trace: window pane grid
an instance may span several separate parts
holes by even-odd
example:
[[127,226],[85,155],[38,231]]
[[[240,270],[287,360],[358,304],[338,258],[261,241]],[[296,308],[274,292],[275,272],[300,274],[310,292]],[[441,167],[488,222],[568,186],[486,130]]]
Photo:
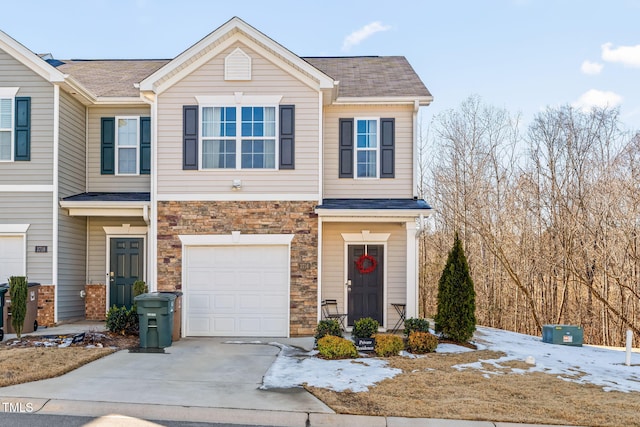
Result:
[[11,131],[0,131],[0,161],[7,161],[11,160]]
[[7,98],[2,98],[4,99],[0,99],[0,130],[11,130],[12,124],[12,100]]
[[236,164],[236,150],[235,148],[236,144],[235,140],[205,140],[203,143],[203,168],[207,169],[222,168],[235,168]]
[[356,170],[358,178],[377,178],[377,173],[378,130],[378,121],[375,119],[361,119],[356,121]]
[[136,174],[136,163],[137,158],[136,153],[137,150],[134,148],[119,148],[118,157],[118,172],[122,174]]
[[116,143],[117,161],[117,169],[116,174],[121,175],[134,175],[138,173],[138,158],[139,136],[139,117],[116,117],[117,129]]

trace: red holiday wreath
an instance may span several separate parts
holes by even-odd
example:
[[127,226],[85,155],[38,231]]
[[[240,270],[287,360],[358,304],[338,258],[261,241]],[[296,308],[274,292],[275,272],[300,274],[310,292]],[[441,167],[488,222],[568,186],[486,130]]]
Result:
[[[373,257],[367,254],[363,254],[356,262],[356,266],[358,270],[361,274],[367,274],[372,273],[376,269],[377,265],[377,260]],[[369,266],[365,266],[366,261],[368,261]]]

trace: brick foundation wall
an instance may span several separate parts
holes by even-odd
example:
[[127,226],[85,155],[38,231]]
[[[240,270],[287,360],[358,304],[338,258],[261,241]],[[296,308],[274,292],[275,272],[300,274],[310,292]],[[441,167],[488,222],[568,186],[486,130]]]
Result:
[[158,267],[157,282],[158,290],[172,291],[181,289],[181,260],[182,246],[178,235],[230,235],[232,231],[239,231],[243,234],[294,234],[291,249],[290,335],[295,336],[313,335],[317,321],[317,276],[318,220],[314,210],[317,202],[268,202],[260,201],[240,202],[210,202],[191,201],[187,202],[158,202]]
[[87,284],[85,287],[86,296],[85,297],[85,318],[88,320],[100,320],[98,321],[106,320],[106,285],[102,284]]
[[52,285],[41,285],[38,290],[38,305],[37,320],[39,326],[54,326],[55,294],[55,287]]

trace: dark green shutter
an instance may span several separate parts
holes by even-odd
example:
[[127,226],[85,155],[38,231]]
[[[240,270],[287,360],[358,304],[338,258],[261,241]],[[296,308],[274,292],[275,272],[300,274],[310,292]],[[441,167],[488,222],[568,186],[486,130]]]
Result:
[[339,119],[339,178],[353,178],[354,174],[354,120],[352,119]]
[[151,160],[151,126],[150,117],[141,117],[140,120],[140,174],[150,174]]
[[183,106],[183,170],[198,170],[198,105],[193,106]]
[[279,169],[295,169],[295,105],[281,105],[279,109],[280,114],[279,133]]
[[381,136],[380,147],[381,145],[380,160],[380,178],[395,178],[395,118],[384,118],[380,120]]
[[101,120],[101,174],[106,175],[113,175],[115,172],[115,118],[111,117],[103,117]]
[[30,109],[31,97],[15,97],[15,128],[14,161],[30,161]]

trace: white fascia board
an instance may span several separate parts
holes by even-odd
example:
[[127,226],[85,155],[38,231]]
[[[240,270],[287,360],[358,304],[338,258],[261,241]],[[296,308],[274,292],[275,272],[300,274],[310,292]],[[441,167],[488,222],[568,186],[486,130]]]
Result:
[[19,61],[49,82],[65,82],[65,75],[30,50],[2,31],[0,29],[0,48]]
[[428,106],[433,100],[433,96],[427,97],[356,97],[339,97],[332,103],[338,105],[350,105],[373,104],[401,104],[414,105],[417,101],[420,106]]
[[427,217],[431,215],[432,210],[427,210],[417,209],[413,210],[395,209],[383,210],[385,209],[378,210],[366,209],[368,210],[358,209],[315,209],[315,213],[322,217],[324,221],[330,221],[334,220],[338,221],[347,220],[350,218],[355,218],[359,220],[363,218],[374,220],[379,217],[384,221],[389,221],[390,218],[401,219],[405,221],[409,218],[414,218],[421,215]]
[[60,201],[59,203],[61,208],[68,209],[70,216],[115,216],[120,217],[124,216],[143,217],[146,206],[147,212],[150,206],[150,202],[121,202],[117,201],[107,202],[98,202]]
[[26,233],[28,229],[30,226],[30,224],[0,224],[0,234],[21,234]]
[[314,193],[304,194],[272,194],[235,192],[233,193],[199,194],[195,193],[162,193],[157,195],[157,201],[312,201],[317,202],[318,198],[318,194]]
[[65,82],[61,84],[61,87],[67,92],[73,96],[78,95],[80,102],[84,105],[89,105],[95,103],[96,97],[90,92],[81,84],[76,80],[72,77],[67,74],[65,77]]
[[[318,81],[314,83],[316,88],[325,89],[333,88],[334,80],[325,74],[265,35],[235,16],[230,20],[172,60],[140,83],[140,90],[161,93],[166,89],[237,41],[242,41],[258,53],[266,57],[270,57],[280,67],[285,63],[259,44],[261,44],[275,52],[287,61],[287,71],[309,84],[309,78],[303,73],[307,73]],[[206,54],[198,57],[200,53],[210,45],[234,30],[237,31]],[[157,85],[158,81],[189,62],[194,56],[199,58],[191,62],[182,70],[162,84]],[[296,71],[296,67],[304,72]]]

